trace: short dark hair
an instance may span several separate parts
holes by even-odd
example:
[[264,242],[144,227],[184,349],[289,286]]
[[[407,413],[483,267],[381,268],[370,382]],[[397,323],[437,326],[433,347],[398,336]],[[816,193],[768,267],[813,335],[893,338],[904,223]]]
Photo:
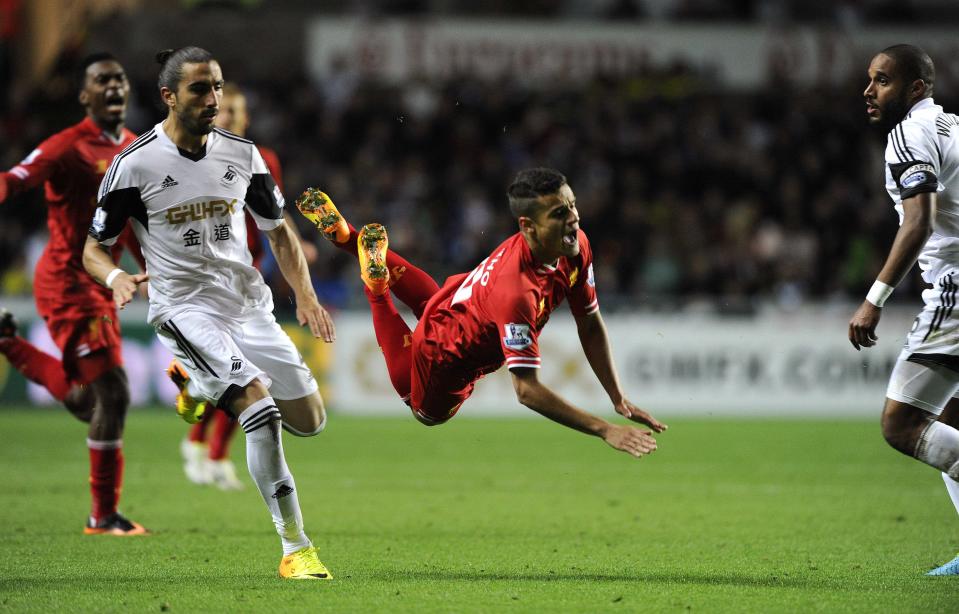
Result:
[[935,70],[933,61],[924,50],[916,46],[908,44],[898,44],[883,49],[880,53],[889,56],[895,63],[896,71],[908,84],[916,80],[921,80],[926,84],[927,96],[931,96],[933,92],[935,79]]
[[206,63],[214,60],[213,55],[207,50],[194,46],[187,46],[175,50],[169,49],[161,51],[156,54],[156,60],[161,66],[158,81],[158,88],[165,87],[175,92],[182,77],[182,68],[184,63]]
[[507,189],[507,194],[512,215],[516,218],[532,216],[538,203],[540,197],[557,193],[563,185],[567,183],[566,177],[561,173],[553,169],[540,167],[520,171]]
[[86,73],[88,68],[94,64],[103,61],[118,61],[116,57],[111,53],[107,52],[96,52],[88,55],[83,58],[77,66],[76,81],[78,89],[83,89],[86,83]]

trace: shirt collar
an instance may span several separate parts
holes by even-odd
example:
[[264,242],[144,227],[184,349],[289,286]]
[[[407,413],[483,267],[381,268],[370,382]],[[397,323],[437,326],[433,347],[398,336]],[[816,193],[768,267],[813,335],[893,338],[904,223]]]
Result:
[[936,105],[932,97],[928,97],[921,100],[916,103],[911,107],[907,113],[907,115],[919,110],[926,108],[930,108]]

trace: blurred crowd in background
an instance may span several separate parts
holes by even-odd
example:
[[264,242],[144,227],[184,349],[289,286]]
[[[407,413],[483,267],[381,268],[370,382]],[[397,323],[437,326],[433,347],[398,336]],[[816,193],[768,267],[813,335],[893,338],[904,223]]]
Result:
[[[325,189],[352,223],[383,222],[390,231],[391,246],[443,282],[446,276],[472,268],[515,229],[504,193],[515,171],[528,166],[553,166],[566,174],[576,194],[583,226],[594,247],[597,283],[604,308],[667,310],[690,307],[744,314],[766,305],[789,309],[811,301],[859,301],[876,275],[899,223],[883,185],[884,135],[868,128],[862,100],[865,66],[841,88],[795,87],[771,74],[769,87],[757,92],[728,92],[711,75],[674,61],[647,67],[632,75],[531,88],[520,79],[485,82],[467,74],[444,80],[415,79],[396,85],[373,81],[344,69],[319,84],[302,75],[279,70],[272,81],[244,80],[241,66],[223,66],[226,79],[237,79],[249,100],[252,139],[277,151],[283,166],[286,198],[290,204],[308,185]],[[5,111],[0,120],[0,164],[9,169],[44,138],[83,117],[76,99],[75,64],[90,48],[65,51],[49,79]],[[34,191],[4,204],[0,235],[0,294],[29,294],[32,265],[46,241],[42,194]],[[355,262],[331,247],[297,215],[305,239],[317,242],[320,254],[311,271],[322,301],[337,309],[363,305]],[[122,57],[134,87],[127,127],[139,133],[161,119],[154,64]],[[263,273],[274,288],[278,310],[291,310],[282,278],[268,260]],[[693,0],[644,6],[737,7],[756,13],[759,2],[717,3]],[[898,294],[918,300],[919,276],[912,275]],[[832,5],[859,8],[882,4],[850,0]],[[642,2],[605,2],[605,8],[642,7]],[[416,11],[424,2],[395,2],[393,8]],[[592,3],[566,2],[565,11]],[[937,96],[937,102],[955,108],[950,99]],[[796,3],[769,3],[787,10]]]

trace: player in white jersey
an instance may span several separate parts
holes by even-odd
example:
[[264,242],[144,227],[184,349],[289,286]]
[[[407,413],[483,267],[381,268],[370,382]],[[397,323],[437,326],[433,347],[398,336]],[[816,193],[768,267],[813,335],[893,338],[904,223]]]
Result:
[[[897,45],[883,50],[872,59],[868,69],[869,82],[864,94],[869,121],[889,130],[885,159],[886,188],[900,217],[900,227],[885,263],[869,293],[849,323],[848,338],[857,350],[875,345],[877,338],[875,332],[885,300],[917,261],[929,288],[923,292],[924,308],[917,317],[891,375],[882,416],[882,432],[890,446],[941,471],[953,504],[959,512],[959,361],[959,310],[954,310],[959,279],[959,117],[945,112],[932,99],[935,75],[933,62],[923,50],[911,45]],[[929,575],[959,575],[959,556],[929,573]]]
[[[333,322],[317,300],[297,237],[283,221],[284,201],[254,143],[213,127],[224,85],[220,66],[210,53],[194,46],[158,53],[160,95],[168,109],[168,117],[117,155],[101,185],[99,204],[83,254],[87,272],[113,290],[114,300],[121,308],[132,299],[138,285],[150,279],[149,322],[189,375],[190,393],[232,411],[246,434],[248,469],[270,511],[283,547],[280,576],[298,579],[330,579],[330,575],[304,531],[295,485],[284,457],[279,426],[299,435],[315,435],[323,429],[327,417],[314,379],[292,342],[275,321],[271,292],[254,266],[247,246],[244,208],[251,212],[259,229],[266,233],[280,269],[295,294],[298,322],[308,325],[313,335],[330,343],[334,338]],[[129,219],[139,239],[147,265],[147,275],[129,275],[116,267],[102,246],[111,246]]]

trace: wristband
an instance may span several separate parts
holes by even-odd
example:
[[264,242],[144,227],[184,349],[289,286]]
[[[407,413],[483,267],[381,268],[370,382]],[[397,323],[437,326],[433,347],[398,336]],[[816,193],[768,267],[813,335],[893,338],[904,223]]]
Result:
[[116,277],[120,274],[124,272],[121,268],[115,268],[105,277],[104,285],[109,288]]
[[866,300],[875,306],[881,308],[892,293],[894,289],[894,287],[878,280],[876,280],[870,289],[866,297]]

